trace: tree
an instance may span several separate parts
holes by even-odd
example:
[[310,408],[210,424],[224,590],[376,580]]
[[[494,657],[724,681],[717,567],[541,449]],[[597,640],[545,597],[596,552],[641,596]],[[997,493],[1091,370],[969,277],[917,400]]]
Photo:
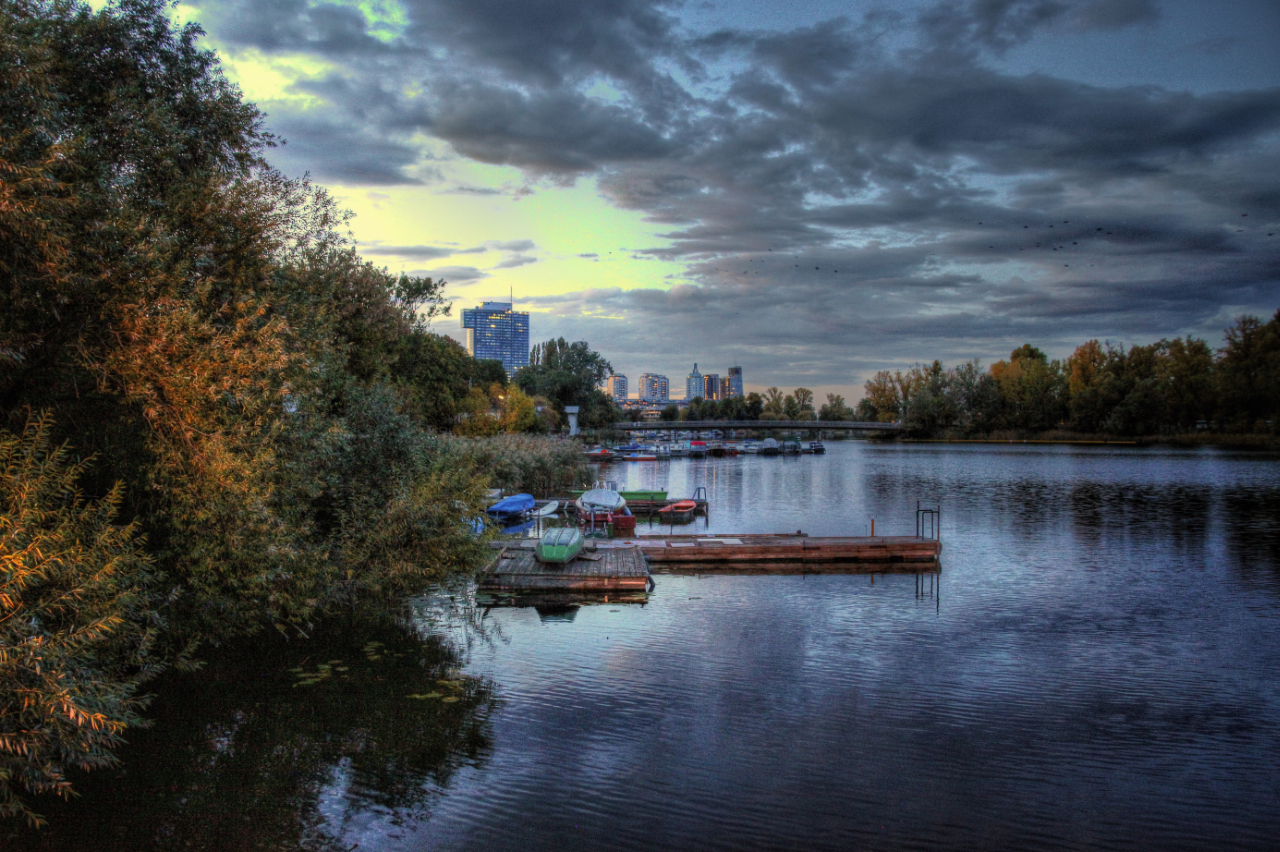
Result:
[[606,426],[615,421],[616,406],[598,387],[612,371],[610,364],[584,341],[568,343],[562,337],[535,345],[531,351],[529,365],[517,371],[514,381],[526,394],[545,397],[555,405],[559,414],[563,415],[565,405],[576,405],[580,407],[579,422],[586,426],[607,418]]
[[[899,387],[892,373],[882,369],[864,384],[865,396],[859,407],[864,416],[871,415],[868,419],[878,422],[894,422],[901,418],[903,402]],[[868,403],[864,408],[862,402]]]
[[991,374],[1000,390],[1003,403],[1003,426],[1012,429],[1045,430],[1058,427],[1066,417],[1066,381],[1062,365],[1057,361],[1050,362],[1042,351],[1027,343],[1012,352],[1009,362],[1001,361],[991,365]]
[[1265,324],[1256,317],[1244,316],[1226,331],[1226,346],[1219,352],[1219,370],[1220,418],[1240,429],[1256,429],[1268,418],[1275,422],[1280,416],[1280,310]]
[[854,412],[847,405],[842,395],[832,394],[827,394],[827,401],[818,412],[818,419],[824,421],[854,421]]
[[669,404],[664,407],[660,413],[660,419],[665,422],[674,422],[680,420],[680,410],[678,406],[674,404]]
[[112,752],[127,728],[138,724],[145,701],[138,693],[139,684],[160,668],[149,657],[156,617],[152,611],[149,560],[140,549],[135,524],[115,525],[122,494],[118,484],[99,501],[84,500],[77,487],[87,462],[71,462],[67,446],[52,447],[48,416],[30,419],[21,438],[0,432],[0,650],[0,816],[24,815],[35,824],[42,821],[22,799],[20,793],[71,795],[71,786],[64,773],[69,766],[88,771],[117,762]]
[[785,401],[784,395],[775,385],[767,388],[763,397],[763,412],[771,415],[768,419],[781,419],[784,413]]

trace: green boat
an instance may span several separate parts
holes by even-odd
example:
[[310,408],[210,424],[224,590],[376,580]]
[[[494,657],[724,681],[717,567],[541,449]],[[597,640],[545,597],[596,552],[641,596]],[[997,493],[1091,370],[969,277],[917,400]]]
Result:
[[581,532],[575,527],[563,527],[550,530],[543,535],[535,548],[535,557],[539,562],[563,564],[572,561],[581,552],[583,545],[583,538]]
[[[661,490],[629,490],[617,492],[629,503],[642,502],[665,503],[668,497],[668,492]],[[569,491],[572,497],[576,498],[587,492],[584,488]]]

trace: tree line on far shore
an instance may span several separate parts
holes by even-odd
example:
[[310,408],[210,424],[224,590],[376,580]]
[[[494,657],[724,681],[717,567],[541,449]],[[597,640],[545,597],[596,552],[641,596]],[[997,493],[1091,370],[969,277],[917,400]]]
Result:
[[684,408],[671,403],[660,414],[662,421],[749,421],[794,420],[901,422],[914,437],[968,437],[1013,433],[1031,434],[1058,433],[1135,437],[1190,433],[1275,435],[1280,427],[1280,313],[1266,321],[1246,315],[1225,331],[1225,345],[1216,351],[1200,338],[1178,338],[1128,347],[1091,340],[1079,346],[1067,360],[1050,360],[1041,349],[1027,343],[986,369],[976,360],[949,367],[938,361],[895,371],[879,371],[864,385],[864,397],[851,408],[840,395],[830,394],[816,410],[813,391],[802,386],[787,394],[775,387],[724,400],[692,399]]
[[999,432],[1043,433],[1052,431],[1130,437],[1182,434],[1192,432],[1274,435],[1280,422],[1280,314],[1279,310],[1269,321],[1246,315],[1225,331],[1225,345],[1216,351],[1200,338],[1178,338],[1128,347],[1093,340],[1083,343],[1065,360],[1050,359],[1039,349],[1027,343],[985,370],[977,360],[946,368],[939,360],[902,371],[881,371],[865,384],[865,395],[857,407],[858,419],[902,423],[917,436],[976,436]]

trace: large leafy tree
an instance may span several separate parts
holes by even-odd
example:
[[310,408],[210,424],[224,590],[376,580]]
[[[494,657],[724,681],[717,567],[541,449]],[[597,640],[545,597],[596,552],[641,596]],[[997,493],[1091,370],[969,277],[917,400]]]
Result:
[[621,413],[614,401],[598,388],[612,372],[611,365],[585,341],[567,342],[563,337],[535,345],[531,351],[529,365],[517,371],[514,381],[527,394],[546,398],[556,407],[558,414],[563,415],[565,406],[576,405],[580,407],[579,421],[583,427],[605,427],[621,419]]

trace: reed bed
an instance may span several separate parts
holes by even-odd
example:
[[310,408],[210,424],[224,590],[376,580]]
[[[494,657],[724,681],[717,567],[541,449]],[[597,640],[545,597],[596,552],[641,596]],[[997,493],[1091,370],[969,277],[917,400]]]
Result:
[[589,468],[581,454],[581,445],[577,442],[553,437],[519,434],[504,434],[490,437],[476,438],[440,434],[436,440],[442,457],[455,464],[466,467],[489,478],[490,487],[502,489],[506,493],[526,492],[538,497],[550,497],[590,478]]

